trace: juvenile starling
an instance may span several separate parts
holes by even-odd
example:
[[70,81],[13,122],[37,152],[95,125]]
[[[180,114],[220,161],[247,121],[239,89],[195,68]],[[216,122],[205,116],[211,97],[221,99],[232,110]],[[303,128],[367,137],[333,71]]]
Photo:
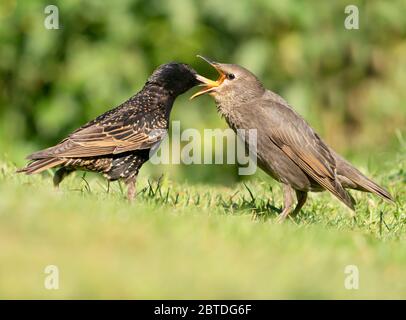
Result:
[[196,72],[186,64],[176,63],[169,63],[159,66],[148,79],[142,90],[117,107],[103,114],[79,128],[58,144],[47,149],[33,153],[27,157],[31,162],[24,168],[17,171],[29,174],[35,174],[54,167],[61,167],[55,173],[53,181],[56,187],[70,173],[78,169],[102,173],[110,181],[121,179],[128,185],[128,199],[133,200],[135,193],[135,184],[138,173],[141,167],[149,158],[151,149],[155,149],[165,136],[169,125],[169,117],[174,102],[177,97],[199,83],[195,78]]
[[293,215],[298,213],[306,201],[307,197],[307,192],[328,190],[346,205],[353,210],[355,202],[345,188],[359,190],[376,194],[386,200],[393,202],[392,196],[384,189],[368,178],[325,144],[319,136],[297,112],[280,96],[264,88],[260,81],[251,72],[240,66],[233,64],[225,64],[214,62],[206,58],[201,57],[218,71],[221,76],[215,82],[197,74],[197,79],[206,85],[204,89],[195,94],[192,98],[207,93],[214,97],[219,112],[234,131],[238,129],[257,129],[257,146],[249,146],[248,139],[244,139],[247,147],[255,150],[259,167],[283,185],[284,201],[284,208],[279,218],[282,222],[292,211],[294,201],[293,196],[294,190],[297,197],[297,205],[293,211]]

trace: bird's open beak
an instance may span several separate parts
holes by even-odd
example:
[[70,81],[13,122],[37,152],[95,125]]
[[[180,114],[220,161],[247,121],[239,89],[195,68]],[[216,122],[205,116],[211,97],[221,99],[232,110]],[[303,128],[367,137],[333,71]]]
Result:
[[198,86],[204,86],[204,88],[193,95],[190,99],[192,99],[196,97],[212,91],[217,87],[221,85],[226,77],[224,73],[222,71],[217,63],[205,57],[199,55],[196,57],[198,57],[204,60],[216,69],[220,75],[218,79],[215,81],[208,79],[198,74],[195,76],[198,81],[202,83]]

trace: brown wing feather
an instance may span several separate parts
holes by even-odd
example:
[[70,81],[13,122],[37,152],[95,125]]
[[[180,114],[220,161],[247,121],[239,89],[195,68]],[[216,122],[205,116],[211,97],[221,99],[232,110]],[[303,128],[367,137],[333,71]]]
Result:
[[56,157],[71,158],[99,156],[109,154],[115,154],[133,150],[146,149],[150,148],[157,142],[165,138],[166,130],[154,130],[143,127],[139,128],[134,125],[122,125],[118,124],[110,125],[101,125],[97,124],[74,132],[59,144],[55,146],[33,154],[28,158],[33,159],[38,159],[52,156]]
[[309,176],[323,187],[328,190],[352,209],[354,209],[353,200],[340,184],[337,179],[336,172],[336,163],[327,146],[306,122],[287,105],[272,100],[265,103],[263,109],[267,115],[263,118],[272,123],[268,124],[268,135],[272,142],[277,146]]
[[335,178],[331,178],[327,176],[318,174],[314,167],[314,163],[305,160],[301,157],[294,153],[290,147],[284,146],[283,145],[282,149],[294,162],[314,180],[321,186],[330,192],[352,209],[354,209],[354,205],[353,200],[345,190]]

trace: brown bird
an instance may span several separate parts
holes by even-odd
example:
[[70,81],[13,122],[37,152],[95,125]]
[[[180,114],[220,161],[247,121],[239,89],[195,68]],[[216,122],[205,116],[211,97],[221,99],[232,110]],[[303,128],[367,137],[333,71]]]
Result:
[[293,215],[298,213],[306,201],[308,192],[328,190],[346,205],[353,210],[355,201],[345,188],[374,193],[384,199],[393,202],[392,196],[383,188],[365,176],[358,170],[324,143],[320,137],[298,113],[281,97],[272,91],[265,89],[256,76],[246,69],[236,64],[226,64],[214,62],[199,55],[219,72],[220,76],[215,82],[200,75],[196,78],[207,86],[191,97],[193,98],[206,93],[214,97],[218,111],[234,131],[238,129],[257,129],[257,145],[250,145],[246,137],[242,137],[247,147],[255,152],[259,167],[283,185],[284,201],[284,208],[279,218],[281,222],[292,212],[295,192],[297,197],[297,205],[293,211]]
[[117,107],[103,114],[79,128],[58,144],[47,149],[33,153],[26,158],[32,161],[24,168],[17,171],[29,174],[35,174],[54,167],[61,167],[55,173],[53,181],[56,187],[70,173],[78,169],[103,173],[106,178],[110,181],[121,179],[128,185],[128,199],[133,200],[135,193],[135,183],[140,167],[149,159],[151,150],[155,150],[165,136],[169,126],[169,117],[174,102],[177,97],[199,83],[195,78],[196,72],[188,65],[174,62],[162,65],[155,70],[144,86],[142,90]]

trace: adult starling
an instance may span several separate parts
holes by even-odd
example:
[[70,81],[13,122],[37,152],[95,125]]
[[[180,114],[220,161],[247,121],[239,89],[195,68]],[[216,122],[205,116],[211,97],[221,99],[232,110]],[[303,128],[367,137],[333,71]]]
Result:
[[185,64],[173,62],[159,66],[148,79],[142,90],[117,107],[99,116],[76,130],[58,144],[47,149],[36,152],[26,158],[32,160],[26,167],[17,171],[29,174],[35,174],[54,167],[61,167],[55,173],[53,181],[56,187],[70,173],[78,169],[102,173],[110,181],[121,179],[128,185],[128,199],[133,200],[135,193],[135,184],[138,173],[141,167],[149,158],[151,149],[155,150],[166,134],[169,124],[169,117],[174,102],[177,97],[199,83],[195,77],[196,73],[192,68]]
[[328,190],[346,205],[353,210],[355,202],[345,188],[354,189],[373,193],[385,199],[393,202],[393,198],[387,191],[365,176],[358,170],[324,143],[320,137],[308,124],[282,97],[264,88],[260,81],[248,70],[238,65],[218,63],[205,58],[201,57],[218,71],[221,76],[215,82],[197,74],[197,79],[206,85],[204,89],[195,94],[192,98],[207,93],[214,97],[219,112],[234,131],[238,129],[257,129],[257,146],[249,145],[248,139],[244,139],[247,147],[255,150],[258,166],[278,181],[283,184],[284,202],[284,208],[279,218],[282,222],[292,211],[294,201],[292,193],[296,193],[298,203],[292,213],[297,214],[306,201],[308,192]]

